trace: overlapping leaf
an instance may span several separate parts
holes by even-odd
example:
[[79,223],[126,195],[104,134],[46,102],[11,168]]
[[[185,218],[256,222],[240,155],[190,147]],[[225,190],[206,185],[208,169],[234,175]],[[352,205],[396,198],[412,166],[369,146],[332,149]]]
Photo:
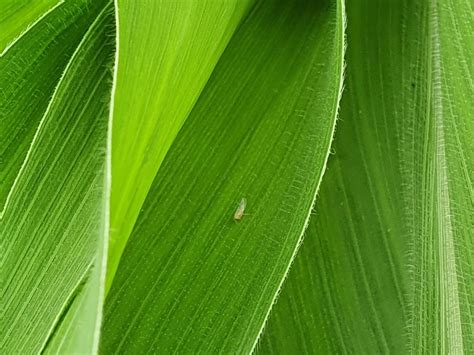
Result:
[[[1,86],[5,88],[8,115],[2,117],[2,137],[6,136],[15,118],[22,120],[26,131],[36,131],[10,193],[0,227],[2,256],[2,313],[0,328],[2,353],[75,352],[91,353],[97,350],[102,310],[105,273],[105,247],[108,235],[108,200],[109,178],[106,172],[107,129],[111,74],[110,68],[113,51],[113,41],[109,34],[113,29],[113,14],[111,7],[99,2],[65,2],[46,16],[19,39],[1,60],[4,68],[0,74]],[[57,83],[51,98],[45,109],[47,93],[40,99],[35,99],[37,112],[31,107],[25,98],[43,94],[34,91],[53,86]],[[26,80],[31,80],[34,86],[33,91],[17,97],[20,91],[15,85],[26,87]],[[14,139],[22,141],[23,137],[14,129]],[[67,43],[68,38],[77,39],[76,45]],[[59,55],[61,59],[44,60]],[[31,55],[32,62],[23,63]],[[59,79],[56,71],[63,71]],[[13,155],[8,153],[5,160]],[[41,112],[41,120],[36,119]]]
[[[139,353],[143,352],[228,353],[251,352],[298,246],[326,160],[333,131],[342,77],[343,26],[341,8],[331,1],[312,2],[302,1],[285,2],[267,1],[259,4],[234,35],[197,103],[168,153],[154,181],[123,255],[107,299],[101,348],[104,353],[115,352]],[[233,220],[234,212],[242,198],[246,198],[247,205],[242,221]]]
[[24,161],[39,123],[50,101],[59,80],[73,53],[84,36],[100,7],[100,2],[89,3],[85,0],[73,3],[61,4],[32,26],[17,39],[0,58],[0,78],[1,82],[0,91],[0,113],[2,129],[0,131],[0,213],[3,214],[8,196],[11,192],[13,184]]
[[252,4],[254,0],[232,0],[228,1],[200,0],[178,1],[121,1],[117,1],[119,50],[113,113],[113,179],[111,203],[111,234],[108,263],[107,289],[113,279],[119,260],[154,177],[176,135],[189,113],[235,29]]
[[330,161],[316,209],[304,245],[271,317],[260,347],[260,353],[472,353],[474,344],[474,281],[474,195],[473,191],[474,139],[472,61],[474,43],[472,36],[473,19],[469,1],[426,2],[367,0],[348,4],[348,33],[347,86],[342,102],[341,120],[335,143],[335,154]]
[[[110,156],[107,134],[113,43],[118,38],[117,71],[114,79],[111,254],[107,281],[111,284],[101,345],[103,352],[215,353],[252,352],[299,244],[324,166],[331,140],[341,83],[343,42],[343,5],[335,1],[260,1],[236,1],[116,1],[116,14],[120,24],[116,39],[110,28],[114,17],[102,1],[5,0],[0,11],[0,51],[10,42],[0,59],[0,183],[2,274],[1,352],[97,352],[101,317],[108,220]],[[473,353],[473,320],[474,140],[472,65],[472,6],[468,0],[437,2],[365,0],[349,4],[349,47],[347,85],[333,157],[304,244],[258,348],[260,352],[291,353]],[[232,220],[236,208],[243,197],[248,201],[241,221]]]

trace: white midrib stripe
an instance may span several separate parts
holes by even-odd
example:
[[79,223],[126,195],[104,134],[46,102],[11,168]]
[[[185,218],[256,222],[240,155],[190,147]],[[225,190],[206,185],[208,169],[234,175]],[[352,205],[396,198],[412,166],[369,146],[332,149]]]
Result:
[[456,264],[452,219],[452,213],[450,203],[449,187],[444,129],[442,79],[441,59],[440,54],[439,19],[437,8],[437,1],[431,1],[431,29],[433,76],[433,110],[435,129],[435,169],[437,173],[436,186],[436,213],[439,238],[439,270],[441,305],[440,315],[441,339],[442,347],[439,351],[453,354],[463,354],[463,345],[462,332]]

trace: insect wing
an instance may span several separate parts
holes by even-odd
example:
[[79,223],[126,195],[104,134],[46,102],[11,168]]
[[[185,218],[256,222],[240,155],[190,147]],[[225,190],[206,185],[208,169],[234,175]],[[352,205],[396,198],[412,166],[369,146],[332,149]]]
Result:
[[242,198],[242,199],[239,204],[239,205],[234,214],[234,219],[237,220],[241,220],[242,218],[243,217],[247,202],[245,198]]

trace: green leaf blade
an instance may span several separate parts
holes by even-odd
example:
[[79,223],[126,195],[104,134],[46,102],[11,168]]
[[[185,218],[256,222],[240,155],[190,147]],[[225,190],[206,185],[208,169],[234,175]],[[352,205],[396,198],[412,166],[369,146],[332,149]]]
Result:
[[[243,24],[228,46],[200,98],[176,139],[156,177],[123,256],[107,299],[101,352],[166,352],[215,353],[250,352],[254,346],[299,243],[325,163],[334,127],[342,76],[343,31],[341,10],[332,2],[317,3],[297,2],[283,5],[276,1],[261,3]],[[247,206],[240,222],[232,219],[241,198],[246,198]]]
[[53,10],[56,6],[60,5],[63,1],[59,0],[37,0],[33,1],[25,0],[2,0],[0,11],[0,53],[1,53],[26,30],[48,12]]
[[328,170],[305,242],[273,313],[260,347],[261,353],[311,353],[314,349],[321,353],[471,353],[473,349],[473,235],[474,211],[473,176],[474,128],[472,114],[472,69],[465,60],[472,57],[473,43],[469,37],[473,17],[466,13],[467,2],[390,2],[371,0],[348,5],[348,42],[359,44],[348,48],[347,88],[342,100],[341,119],[335,142],[335,156],[329,161]]
[[[474,105],[470,98],[474,96],[472,57],[474,53],[474,44],[470,30],[474,25],[474,19],[467,9],[473,5],[468,1],[448,1],[433,3],[427,8],[430,59],[428,76],[427,105],[429,110],[426,123],[422,126],[428,137],[414,147],[427,154],[428,158],[414,154],[414,161],[405,165],[405,169],[416,171],[418,166],[425,162],[424,179],[414,180],[413,186],[415,190],[424,188],[431,192],[422,200],[407,199],[414,204],[413,218],[408,226],[415,236],[411,262],[414,266],[412,273],[413,286],[410,291],[413,302],[410,309],[409,330],[410,350],[429,349],[434,352],[469,353],[474,351],[474,188],[474,122],[472,118]],[[404,138],[416,141],[418,137],[410,131]]]
[[169,148],[196,101],[233,32],[252,4],[254,0],[236,0],[216,2],[212,0],[133,2],[119,0],[117,4],[118,22],[118,64],[114,95],[113,130],[113,181],[111,203],[111,232],[108,265],[107,290],[111,283],[124,248],[152,182]]
[[[2,351],[8,353],[31,353],[59,351],[86,353],[96,352],[102,311],[105,271],[104,258],[108,233],[108,208],[107,193],[109,186],[106,170],[108,99],[110,92],[110,61],[113,45],[109,35],[113,21],[112,12],[103,5],[91,6],[83,16],[90,16],[94,21],[68,63],[32,143],[25,162],[18,176],[1,223],[2,242],[2,278],[6,282],[1,297],[5,308],[0,325]],[[54,336],[67,329],[67,343],[54,341]],[[74,318],[68,315],[69,310],[77,311]],[[37,75],[49,75],[47,70]]]
[[[94,19],[93,13],[99,12],[100,2],[91,4],[86,1],[74,3],[64,3],[56,7],[26,32],[0,57],[1,93],[0,112],[2,128],[0,132],[0,160],[2,167],[0,174],[0,210],[3,215],[8,198],[29,149],[34,136],[63,72],[75,50]],[[45,75],[38,75],[38,73],[48,73]]]

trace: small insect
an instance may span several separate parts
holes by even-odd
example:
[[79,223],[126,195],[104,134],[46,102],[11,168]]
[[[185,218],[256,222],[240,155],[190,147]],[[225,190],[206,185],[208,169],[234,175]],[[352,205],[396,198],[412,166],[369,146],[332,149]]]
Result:
[[242,219],[243,217],[247,202],[246,198],[242,198],[234,214],[234,220],[238,221]]

